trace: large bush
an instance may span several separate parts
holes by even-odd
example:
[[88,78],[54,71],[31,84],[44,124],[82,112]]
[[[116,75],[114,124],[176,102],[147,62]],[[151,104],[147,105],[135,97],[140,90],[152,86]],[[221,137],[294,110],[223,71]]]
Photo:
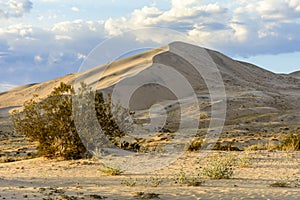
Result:
[[13,121],[15,130],[33,140],[38,142],[37,149],[41,155],[52,158],[57,157],[62,157],[68,159],[73,159],[80,158],[87,155],[87,151],[76,131],[74,120],[72,116],[72,100],[71,95],[73,94],[73,90],[71,86],[61,82],[60,87],[56,87],[46,99],[39,100],[37,96],[29,101],[25,102],[22,110],[13,111]]
[[[79,113],[80,121],[86,121],[85,126],[90,126],[93,121],[86,116],[91,116],[96,114],[96,123],[98,123],[108,139],[113,142],[115,137],[122,137],[124,134],[119,128],[113,117],[113,115],[108,101],[107,104],[102,93],[94,92],[88,89],[86,85],[82,84],[77,95],[81,95],[81,98],[74,98],[74,91],[72,87],[62,82],[59,87],[55,88],[48,97],[44,99],[40,99],[36,96],[32,99],[24,103],[22,110],[15,110],[12,116],[14,127],[16,131],[27,136],[29,138],[38,143],[37,148],[40,154],[40,155],[51,158],[62,157],[66,159],[75,159],[84,157],[88,155],[88,152],[82,141],[86,137],[80,138],[75,127],[75,120],[72,106],[83,108],[83,112]],[[98,135],[94,133],[87,133],[92,136],[91,141]],[[89,103],[78,102],[78,99],[80,99]],[[89,105],[93,102],[93,106]],[[95,130],[96,132],[100,130]]]
[[132,131],[133,127],[131,119],[133,113],[130,113],[128,109],[123,108],[119,102],[113,104],[111,96],[108,92],[107,94],[92,91],[86,84],[82,83],[80,88],[78,88],[76,95],[73,101],[73,107],[77,129],[80,133],[81,138],[84,142],[89,150],[97,154],[100,153],[105,153],[102,149],[109,148],[115,148],[116,146],[124,150],[134,151],[136,152],[140,150],[140,145],[136,142],[128,141],[123,137],[127,135],[130,140],[135,139],[131,137],[127,134]]

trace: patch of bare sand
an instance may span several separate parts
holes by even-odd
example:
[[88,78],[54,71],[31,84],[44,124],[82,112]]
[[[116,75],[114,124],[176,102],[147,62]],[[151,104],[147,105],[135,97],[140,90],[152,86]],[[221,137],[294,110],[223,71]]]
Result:
[[[73,197],[73,199],[101,199],[101,197],[108,197],[105,199],[134,199],[151,197],[151,194],[159,194],[160,199],[266,199],[300,199],[300,171],[299,167],[300,161],[300,152],[257,152],[247,152],[252,159],[252,165],[245,168],[235,167],[233,177],[230,179],[215,180],[211,179],[203,179],[206,181],[202,185],[198,187],[174,184],[174,177],[183,169],[187,176],[201,172],[201,168],[207,161],[206,157],[201,158],[197,153],[187,153],[170,166],[155,172],[144,174],[124,174],[117,176],[106,176],[100,171],[103,167],[99,161],[93,160],[63,161],[40,158],[9,163],[4,163],[0,164],[0,198],[11,199],[40,199],[44,198],[53,199],[65,199]],[[288,183],[288,187],[270,187],[271,184],[276,182],[284,182]],[[235,156],[244,156],[245,152],[229,152]],[[152,183],[162,181],[157,187],[152,187],[151,182],[145,180],[152,180]],[[130,187],[126,185],[135,182],[135,186]],[[144,195],[137,196],[137,192],[144,192]]]

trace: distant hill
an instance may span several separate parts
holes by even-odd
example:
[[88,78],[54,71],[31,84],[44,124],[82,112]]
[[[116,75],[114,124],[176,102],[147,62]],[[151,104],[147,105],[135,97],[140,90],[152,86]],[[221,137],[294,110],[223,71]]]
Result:
[[296,72],[291,73],[288,75],[298,78],[300,78],[300,71],[296,71]]

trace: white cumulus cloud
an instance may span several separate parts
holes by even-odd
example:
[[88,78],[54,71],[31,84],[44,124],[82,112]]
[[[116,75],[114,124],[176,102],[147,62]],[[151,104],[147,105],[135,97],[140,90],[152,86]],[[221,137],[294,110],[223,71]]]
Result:
[[79,12],[81,10],[77,7],[73,6],[72,8],[71,6],[71,10],[75,12]]
[[244,56],[248,56],[260,54],[271,54],[291,52],[300,50],[299,31],[300,33],[300,0],[255,0],[251,1],[237,0],[230,4],[226,4],[219,1],[216,3],[204,3],[198,0],[189,0],[185,1],[177,0],[171,0],[171,7],[167,10],[161,10],[154,4],[133,11],[129,17],[125,17],[107,20],[105,24],[105,30],[111,35],[118,35],[127,30],[132,30],[145,27],[161,27],[173,29],[185,34],[187,38],[192,39],[200,45],[226,52],[232,55]]
[[21,17],[26,13],[30,12],[30,11],[32,8],[32,2],[29,0],[10,0],[6,1],[0,1],[1,8],[0,9],[0,19],[7,18],[17,17]]

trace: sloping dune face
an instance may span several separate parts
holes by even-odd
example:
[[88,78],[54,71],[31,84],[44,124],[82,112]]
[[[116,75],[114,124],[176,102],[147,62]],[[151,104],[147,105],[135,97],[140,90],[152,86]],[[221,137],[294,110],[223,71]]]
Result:
[[38,95],[41,98],[45,98],[53,89],[55,87],[59,86],[60,82],[64,82],[68,84],[73,84],[77,81],[78,82],[83,81],[89,85],[96,87],[93,89],[102,90],[110,87],[119,81],[126,77],[132,76],[142,70],[152,65],[152,58],[156,55],[168,50],[168,46],[166,46],[156,49],[120,60],[115,61],[111,63],[95,67],[89,70],[84,71],[71,74],[48,81],[45,82],[20,86],[4,92],[0,94],[0,108],[11,106],[20,106],[26,101],[31,99],[34,95]]
[[29,100],[33,98],[34,95],[38,95],[40,98],[44,98],[48,95],[49,95],[53,88],[59,86],[60,82],[64,82],[70,84],[74,80],[75,76],[74,74],[71,74],[66,76],[58,78],[48,81],[40,83],[24,85],[25,86],[20,86],[4,92],[0,94],[0,108],[12,106],[22,106],[24,102]]

